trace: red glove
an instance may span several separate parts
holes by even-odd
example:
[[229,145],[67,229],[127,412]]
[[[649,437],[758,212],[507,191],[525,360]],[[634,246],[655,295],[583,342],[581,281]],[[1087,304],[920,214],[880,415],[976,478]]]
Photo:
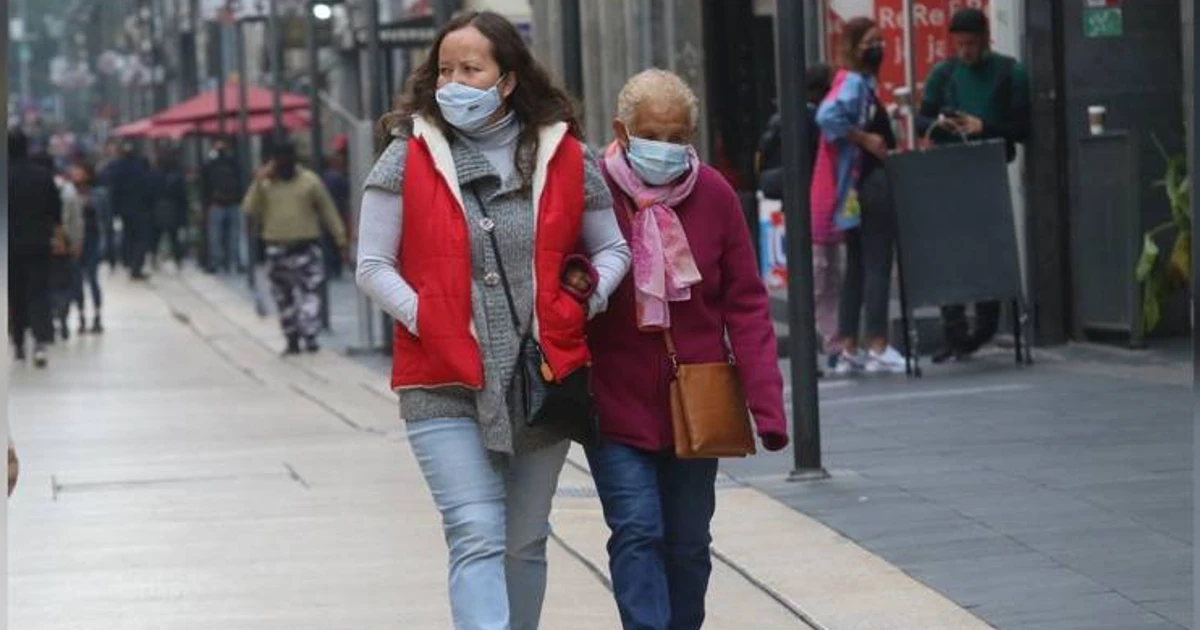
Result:
[[784,432],[779,432],[772,430],[760,433],[760,438],[765,449],[772,452],[779,451],[787,447],[789,443],[789,436]]

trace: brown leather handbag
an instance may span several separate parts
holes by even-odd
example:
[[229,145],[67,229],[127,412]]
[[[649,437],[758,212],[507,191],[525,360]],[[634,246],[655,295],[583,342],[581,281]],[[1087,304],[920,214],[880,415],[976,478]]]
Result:
[[733,361],[709,363],[679,364],[675,343],[669,331],[663,331],[674,374],[670,388],[672,419],[676,456],[682,459],[743,457],[756,454],[755,439],[750,417],[736,366]]

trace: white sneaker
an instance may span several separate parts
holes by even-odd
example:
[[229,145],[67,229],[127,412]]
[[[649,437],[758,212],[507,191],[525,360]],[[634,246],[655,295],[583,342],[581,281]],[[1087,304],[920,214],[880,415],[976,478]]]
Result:
[[883,352],[871,351],[867,354],[865,365],[865,371],[872,374],[900,374],[906,372],[906,362],[905,357],[896,350],[888,345]]
[[837,356],[837,362],[835,372],[840,375],[848,375],[862,372],[866,366],[867,356],[861,349],[858,353],[853,354],[843,351]]

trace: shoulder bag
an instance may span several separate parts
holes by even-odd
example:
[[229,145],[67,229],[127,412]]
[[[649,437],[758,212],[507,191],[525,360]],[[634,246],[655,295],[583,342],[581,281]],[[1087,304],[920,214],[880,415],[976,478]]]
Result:
[[[522,328],[509,280],[503,262],[497,237],[493,229],[486,230],[491,248],[496,259],[497,269],[502,283],[514,330],[521,339],[517,365],[514,372],[514,384],[508,394],[519,396],[516,407],[519,411],[525,424],[531,427],[557,427],[567,438],[586,445],[596,434],[596,413],[590,389],[589,368],[581,367],[557,380],[545,358],[539,343],[532,333],[522,334]],[[481,212],[490,221],[482,200],[475,196]]]

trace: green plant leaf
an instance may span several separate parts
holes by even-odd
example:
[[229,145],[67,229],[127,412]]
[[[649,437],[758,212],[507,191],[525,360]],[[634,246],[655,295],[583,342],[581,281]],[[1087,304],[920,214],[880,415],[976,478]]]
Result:
[[1160,252],[1159,248],[1155,242],[1152,233],[1145,233],[1143,241],[1143,248],[1136,269],[1136,277],[1139,282],[1146,283],[1150,278],[1151,273],[1154,269],[1157,263]]
[[1178,290],[1187,288],[1189,284],[1191,275],[1191,239],[1190,232],[1180,232],[1177,236],[1167,263],[1169,280],[1169,289]]
[[1149,275],[1144,283],[1143,290],[1142,319],[1144,334],[1150,334],[1156,329],[1161,320],[1161,313],[1159,284],[1160,282],[1157,275]]

